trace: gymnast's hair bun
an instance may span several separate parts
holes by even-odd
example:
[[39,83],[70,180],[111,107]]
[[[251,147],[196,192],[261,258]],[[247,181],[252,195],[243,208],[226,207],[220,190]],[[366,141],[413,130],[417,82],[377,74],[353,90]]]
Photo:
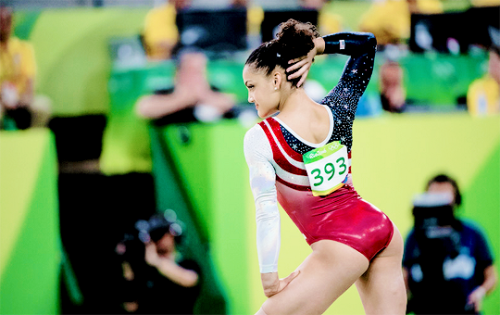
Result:
[[[299,22],[293,19],[289,19],[288,21],[281,24],[277,34],[277,38],[262,44],[250,54],[245,64],[250,65],[260,70],[263,70],[266,75],[270,75],[274,69],[278,66],[285,69],[290,66],[289,61],[306,55],[315,47],[313,40],[319,36],[315,26],[310,23],[305,23]],[[301,78],[288,79],[287,75],[286,80],[290,82],[295,86]]]
[[280,24],[279,32],[277,34],[276,42],[280,45],[282,53],[291,59],[306,55],[311,50],[314,48],[314,44],[313,40],[319,36],[315,26],[309,22],[303,23],[293,19],[289,19],[289,20]]

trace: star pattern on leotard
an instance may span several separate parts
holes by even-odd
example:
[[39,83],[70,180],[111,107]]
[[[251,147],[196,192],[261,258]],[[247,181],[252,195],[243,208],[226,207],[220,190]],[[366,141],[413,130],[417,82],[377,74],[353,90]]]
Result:
[[[333,116],[334,126],[332,134],[328,143],[335,141],[339,141],[347,147],[348,152],[351,151],[353,139],[352,136],[352,128],[356,110],[359,99],[365,90],[369,82],[373,69],[375,49],[370,52],[354,57],[353,55],[349,60],[338,85],[320,102],[330,108]],[[288,145],[295,151],[301,154],[308,152],[314,148],[305,144],[299,140],[290,132],[286,128],[281,125],[281,130]]]

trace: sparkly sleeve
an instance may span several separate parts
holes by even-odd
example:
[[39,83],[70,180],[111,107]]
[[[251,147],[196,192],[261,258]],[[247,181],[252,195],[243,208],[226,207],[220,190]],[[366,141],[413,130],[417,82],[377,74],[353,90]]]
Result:
[[256,125],[246,133],[244,141],[244,150],[245,156],[249,169],[250,184],[254,198],[256,210],[257,240],[257,249],[260,269],[260,273],[276,272],[280,247],[280,217],[278,207],[275,183],[276,174],[273,166],[270,161],[272,160],[272,150],[266,136],[260,126]]
[[365,90],[372,74],[377,43],[375,36],[370,33],[343,32],[324,36],[325,46],[324,54],[331,54],[335,53],[349,55],[350,57],[346,64],[342,75],[338,83],[323,100],[323,104],[329,105],[335,113],[344,120],[347,120],[352,125],[357,107],[358,102]]

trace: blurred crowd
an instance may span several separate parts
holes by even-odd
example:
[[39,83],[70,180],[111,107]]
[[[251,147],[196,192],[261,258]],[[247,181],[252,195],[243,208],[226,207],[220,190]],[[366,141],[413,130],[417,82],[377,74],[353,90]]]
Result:
[[[445,47],[439,47],[432,29],[451,23],[440,0],[375,0],[371,6],[361,17],[355,31],[370,32],[377,36],[380,63],[378,86],[380,98],[379,106],[388,112],[399,113],[406,111],[412,100],[407,98],[405,78],[406,74],[399,60],[416,49],[425,52],[436,52],[448,54],[467,53],[477,48],[489,51],[489,66],[483,77],[471,82],[467,94],[455,104],[459,107],[466,104],[468,110],[473,116],[499,113],[500,56],[500,31],[494,19],[479,27],[474,26],[478,21],[471,19],[467,43],[462,43],[456,34],[450,34]],[[196,33],[192,29],[182,34],[179,30],[180,17],[187,12],[200,9],[192,6],[191,0],[166,0],[154,2],[158,5],[147,14],[140,36],[145,54],[150,61],[175,60],[178,66],[175,86],[140,99],[137,105],[137,113],[142,117],[157,119],[185,109],[193,109],[202,105],[195,115],[200,114],[201,119],[220,119],[236,105],[236,100],[213,86],[207,80],[206,67],[213,55],[207,56],[206,43],[213,34]],[[48,97],[36,94],[36,65],[33,47],[29,42],[12,36],[12,8],[3,5],[2,9],[1,30],[1,66],[0,120],[2,129],[25,129],[29,127],[47,126],[51,113],[51,101]],[[246,14],[246,34],[235,33],[229,36],[246,36],[243,46],[236,50],[252,48],[263,40],[268,40],[265,33],[265,6],[258,1],[232,0],[223,10],[243,10]],[[340,15],[335,13],[334,1],[318,0],[300,0],[288,11],[316,11],[314,18],[321,35],[350,29]],[[424,31],[412,21],[418,21],[417,16],[434,16],[437,24]],[[499,4],[497,0],[477,0],[469,2],[473,8],[490,8],[494,12]],[[456,19],[470,19],[473,15],[460,17]],[[197,95],[186,91],[196,91]],[[486,41],[484,33],[488,33]],[[439,22],[440,15],[443,20]]]
[[[0,129],[5,130],[22,130],[32,128],[49,127],[55,134],[59,167],[59,189],[62,243],[80,281],[82,291],[88,302],[83,306],[76,305],[70,296],[63,298],[63,313],[106,313],[192,314],[203,283],[203,269],[198,262],[179,250],[186,247],[182,239],[188,232],[172,210],[158,212],[152,174],[146,173],[131,173],[113,177],[105,176],[101,171],[99,160],[102,150],[102,137],[109,117],[99,114],[89,114],[73,117],[63,117],[52,114],[50,98],[36,93],[36,52],[30,42],[13,36],[13,8],[2,4],[0,11]],[[415,227],[408,237],[403,265],[410,294],[409,312],[417,314],[479,314],[483,297],[494,289],[497,278],[487,240],[479,230],[455,218],[455,209],[460,206],[460,193],[455,181],[445,174],[431,179],[426,188],[427,192],[414,202]],[[414,39],[415,26],[413,22],[416,16],[447,17],[441,0],[373,0],[371,6],[361,17],[356,29],[351,29],[341,15],[336,13],[334,0],[297,0],[290,12],[315,13],[317,26],[321,35],[347,30],[375,33],[378,43],[378,111],[367,112],[377,116],[382,110],[389,114],[410,112],[412,103],[407,99],[405,72],[400,60],[405,56],[416,53],[411,45],[417,45],[421,55],[450,54],[467,54],[474,49],[488,52],[488,66],[483,76],[472,81],[461,103],[454,104],[457,110],[465,109],[473,116],[496,115],[500,113],[500,32],[497,13],[496,25],[485,24],[480,30],[470,26],[472,34],[485,39],[457,49],[452,39],[444,49],[425,42],[433,35],[426,31]],[[201,34],[180,33],[179,16],[198,10],[190,0],[163,0],[151,9],[145,18],[143,29],[138,34],[148,63],[175,62],[174,84],[152,91],[138,98],[133,106],[136,115],[160,126],[176,123],[209,122],[238,117],[239,113],[236,97],[212,85],[207,74],[209,63],[219,58],[230,58],[259,44],[264,39],[265,1],[231,0],[223,10],[245,13],[245,34],[235,34],[244,36],[244,44],[223,52],[206,51]],[[78,209],[96,214],[112,208],[106,220],[112,224],[81,220]],[[470,8],[487,8],[499,13],[500,0],[470,0]],[[107,263],[91,261],[84,253],[97,249]],[[99,275],[113,283],[93,291],[94,281]],[[444,291],[450,294],[436,302],[434,293]],[[433,225],[423,224],[427,218],[435,218]],[[88,233],[97,226],[105,232]],[[112,192],[103,193],[104,187],[114,187]],[[96,275],[88,271],[101,269]],[[112,295],[105,295],[108,290],[114,291]],[[88,243],[98,244],[89,249]],[[438,212],[447,214],[440,218]],[[80,235],[90,235],[83,240]],[[442,308],[445,297],[447,305]]]

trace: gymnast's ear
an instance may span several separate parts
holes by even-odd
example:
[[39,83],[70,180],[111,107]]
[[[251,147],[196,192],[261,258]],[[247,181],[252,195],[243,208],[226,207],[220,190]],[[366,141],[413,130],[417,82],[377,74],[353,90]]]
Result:
[[276,69],[273,73],[273,79],[272,84],[273,82],[273,87],[275,90],[279,90],[280,89],[283,82],[286,81],[284,77],[285,74],[277,70]]

